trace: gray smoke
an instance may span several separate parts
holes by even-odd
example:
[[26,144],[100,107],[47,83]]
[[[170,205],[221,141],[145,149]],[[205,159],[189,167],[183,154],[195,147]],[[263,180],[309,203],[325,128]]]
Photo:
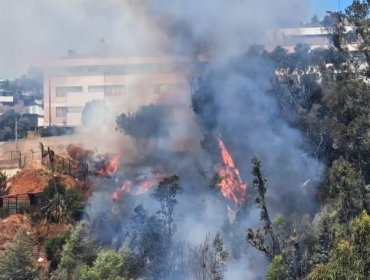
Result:
[[[320,180],[321,166],[301,148],[304,138],[300,132],[290,127],[279,116],[279,111],[269,84],[274,70],[266,61],[250,56],[242,56],[253,44],[269,44],[276,29],[286,25],[292,25],[303,19],[307,10],[307,2],[299,0],[295,1],[198,1],[187,1],[140,1],[141,7],[161,31],[158,46],[164,50],[176,53],[208,53],[212,59],[205,70],[206,84],[214,98],[209,117],[214,123],[212,130],[221,134],[235,158],[244,178],[250,182],[250,160],[253,155],[259,156],[263,164],[263,170],[270,184],[268,195],[269,210],[274,214],[281,212],[288,215],[294,213],[312,211],[314,207],[315,184]],[[165,162],[172,167],[165,170],[170,174],[174,173],[179,174],[184,193],[178,196],[179,202],[175,210],[177,229],[174,239],[176,243],[198,246],[209,233],[212,237],[218,231],[222,230],[228,222],[226,207],[227,202],[221,198],[219,192],[211,191],[208,186],[212,165],[211,157],[197,147],[190,151],[187,156],[180,157],[166,145],[158,145],[155,154],[159,162]],[[95,192],[87,209],[90,221],[98,222],[103,240],[117,241],[125,230],[128,216],[134,205],[142,203],[152,214],[159,206],[145,195],[136,197],[125,198],[126,203],[122,202],[111,206],[111,194],[127,176],[121,172],[113,185],[108,182],[102,183],[102,188]],[[250,203],[246,214],[241,218],[238,225],[231,225],[231,236],[225,237],[228,248],[238,247],[240,256],[230,263],[226,276],[227,280],[245,279],[255,279],[264,275],[266,264],[264,256],[245,243],[245,228],[259,226],[259,217],[254,205]],[[118,206],[126,215],[111,216]],[[180,126],[176,124],[167,129],[177,132]],[[200,140],[198,129],[194,133],[194,138]],[[132,43],[142,44],[141,40],[134,38]],[[189,121],[184,115],[183,122],[188,125]],[[202,94],[202,86],[198,94]],[[184,131],[187,127],[182,124]]]
[[[189,0],[178,0],[174,1],[160,0],[151,1],[145,0],[68,0],[60,1],[38,0],[0,0],[2,15],[0,19],[2,42],[0,46],[0,77],[11,77],[24,73],[30,65],[38,65],[47,60],[65,55],[71,48],[79,54],[109,53],[114,54],[135,54],[168,52],[172,48],[185,51],[192,51],[197,47],[206,45],[211,53],[227,55],[245,50],[248,45],[256,43],[269,43],[275,30],[282,26],[295,25],[307,18],[308,0],[263,0],[259,1],[247,0],[207,0],[203,1]],[[176,34],[178,40],[173,39]]]
[[[66,53],[70,48],[81,54],[132,55],[165,53],[208,54],[212,60],[206,69],[207,85],[215,98],[211,107],[218,109],[210,112],[214,122],[213,130],[222,134],[246,180],[250,181],[250,159],[253,154],[261,157],[264,171],[270,183],[268,206],[273,213],[297,211],[312,211],[314,187],[320,176],[320,166],[300,147],[304,139],[300,132],[289,127],[279,116],[278,108],[270,91],[270,80],[273,70],[266,61],[245,56],[241,62],[230,62],[231,57],[240,57],[254,44],[272,44],[276,29],[286,26],[293,26],[306,19],[309,1],[303,0],[166,0],[104,0],[67,0],[61,1],[39,0],[0,0],[2,14],[0,22],[5,43],[0,44],[0,76],[17,75],[31,65]],[[174,173],[180,176],[184,193],[180,195],[175,213],[178,226],[175,236],[175,242],[196,246],[209,234],[213,235],[224,227],[227,220],[226,202],[220,196],[219,192],[209,189],[209,180],[213,164],[209,156],[200,149],[200,128],[196,128],[188,116],[176,114],[176,124],[169,128],[171,135],[186,133],[199,143],[184,155],[174,152],[169,145],[158,144],[152,158],[145,161],[146,166],[159,161],[170,175]],[[159,206],[146,196],[123,196],[121,201],[112,203],[112,193],[134,175],[122,168],[113,178],[100,180],[86,209],[89,221],[103,242],[118,244],[120,236],[125,230],[134,205],[142,203],[151,214]],[[245,228],[259,226],[259,217],[252,203],[247,212],[226,243],[230,247],[238,245],[242,255],[230,264],[226,276],[226,280],[253,279],[264,274],[265,264],[263,256],[245,244]],[[95,135],[86,140],[98,147],[108,146],[105,132],[99,139]],[[142,97],[132,96],[139,102]],[[303,184],[310,179],[310,184]]]

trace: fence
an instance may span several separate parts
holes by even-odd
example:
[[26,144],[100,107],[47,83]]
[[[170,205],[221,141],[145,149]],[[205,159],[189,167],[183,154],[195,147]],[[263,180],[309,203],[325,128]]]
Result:
[[25,193],[27,194],[8,195],[0,196],[0,218],[4,218],[10,215],[15,214],[22,214],[26,212],[35,212],[40,211],[41,207],[45,205],[45,201],[41,193]]
[[84,180],[87,178],[88,172],[88,166],[86,163],[80,162],[55,154],[55,152],[49,148],[46,151],[42,143],[40,143],[41,151],[41,163],[49,168],[55,172],[66,174],[73,176],[74,178],[78,178]]

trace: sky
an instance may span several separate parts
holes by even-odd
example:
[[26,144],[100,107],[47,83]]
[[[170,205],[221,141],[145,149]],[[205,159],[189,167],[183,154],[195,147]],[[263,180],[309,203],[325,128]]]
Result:
[[[100,48],[102,38],[112,46],[120,50],[135,51],[139,48],[145,48],[157,43],[163,44],[161,29],[156,29],[156,21],[147,16],[149,12],[147,7],[140,2],[149,3],[145,0],[67,0],[61,1],[39,0],[0,0],[0,8],[8,12],[0,16],[1,35],[4,40],[0,46],[0,78],[8,78],[15,77],[27,72],[29,66],[42,64],[42,61],[64,55],[71,49],[75,50],[79,53],[93,52]],[[199,7],[198,0],[167,1],[167,3],[178,2],[188,3],[189,9],[176,8],[177,4],[169,5],[156,5],[155,11],[159,13],[166,13],[166,9],[171,12],[182,21],[191,18],[189,22],[197,23],[193,36],[204,38],[203,34],[214,36],[221,34],[219,42],[230,41],[230,29],[237,33],[241,30],[245,33],[253,30],[259,34],[268,27],[289,26],[298,22],[307,22],[315,13],[321,20],[327,10],[338,10],[338,0],[251,0],[235,1],[236,5],[226,5],[225,9],[229,12],[221,12],[224,4],[230,0],[202,0],[202,9],[193,9],[194,6]],[[245,45],[250,38],[257,39],[248,32],[248,36],[240,36],[244,39],[237,42]],[[339,0],[342,9],[349,5],[353,0]],[[203,12],[209,10],[209,4],[214,11],[208,13],[204,16]],[[270,15],[265,17],[258,16],[261,11]],[[254,25],[253,29],[243,28]],[[232,18],[226,13],[234,13]],[[156,0],[161,3],[167,0]],[[131,31],[135,25],[135,32]],[[235,44],[235,48],[241,47]],[[245,15],[246,9],[249,14]]]
[[337,11],[338,9],[338,5],[341,10],[350,5],[352,2],[352,0],[310,0],[311,4],[311,10],[310,14],[312,15],[316,14],[317,15],[321,18],[325,13],[325,11]]

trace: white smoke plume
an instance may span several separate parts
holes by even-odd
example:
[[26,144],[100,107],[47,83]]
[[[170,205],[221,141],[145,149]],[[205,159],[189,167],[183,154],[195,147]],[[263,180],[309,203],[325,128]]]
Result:
[[[261,156],[265,172],[271,184],[270,200],[273,213],[284,210],[284,200],[290,199],[289,211],[296,211],[303,200],[308,202],[302,211],[311,210],[313,189],[300,191],[299,186],[310,177],[314,183],[320,177],[320,167],[310,158],[305,158],[300,147],[303,137],[299,132],[291,128],[278,117],[278,109],[273,98],[266,93],[270,89],[269,80],[272,68],[267,65],[261,65],[262,60],[249,60],[247,70],[254,72],[255,78],[245,76],[243,71],[229,65],[229,59],[246,52],[251,45],[272,43],[275,31],[280,27],[297,25],[307,17],[308,1],[304,0],[166,0],[104,0],[68,0],[60,1],[38,0],[0,0],[1,9],[5,11],[0,18],[2,36],[7,43],[0,44],[0,76],[18,74],[31,64],[36,64],[40,61],[65,54],[70,48],[81,54],[131,55],[184,53],[189,54],[207,53],[215,61],[209,64],[205,74],[225,72],[225,76],[210,85],[215,94],[220,111],[214,114],[217,130],[226,134],[231,150],[241,168],[242,176],[249,180],[250,158],[253,154]],[[169,166],[168,174],[179,174],[184,193],[178,196],[179,202],[176,208],[176,220],[179,225],[174,240],[192,245],[200,244],[209,232],[212,236],[223,227],[227,216],[225,205],[219,197],[208,189],[204,176],[199,170],[210,169],[210,160],[198,144],[191,155],[176,157],[169,151],[165,151],[166,144],[157,143],[157,152],[153,157],[158,157]],[[158,207],[152,200],[144,196],[123,198],[123,203],[112,203],[112,193],[131,172],[122,169],[116,177],[106,181],[102,180],[90,200],[86,210],[88,218],[103,241],[115,243],[127,225],[127,218],[134,205],[142,202],[151,213]],[[247,279],[256,279],[264,274],[265,266],[264,258],[252,248],[247,248],[245,241],[245,228],[258,226],[259,220],[254,205],[250,205],[235,238],[245,251],[241,257],[230,265],[226,275],[226,280]],[[177,134],[185,133],[192,136],[199,142],[202,129],[190,125],[174,126],[169,128]],[[110,146],[103,141],[108,133],[95,138],[92,134],[87,141],[97,146]],[[182,120],[188,125],[188,117],[176,116],[178,123]],[[115,212],[127,212],[126,216],[115,216]],[[147,168],[142,164],[137,162],[138,170]],[[140,95],[132,98],[141,103]],[[250,101],[250,107],[245,108],[246,101]],[[232,94],[241,90],[244,94]],[[145,165],[151,165],[149,159]],[[110,117],[113,121],[116,115]]]
[[[167,51],[170,46],[180,50],[197,47],[206,44],[210,44],[211,52],[224,55],[245,50],[249,44],[269,42],[268,34],[273,34],[273,31],[282,26],[295,25],[307,18],[308,0],[263,0],[259,1],[247,0],[213,0],[200,1],[192,0],[178,0],[174,1],[160,0],[151,1],[147,0],[66,0],[62,1],[36,0],[0,0],[0,8],[2,12],[0,20],[2,43],[0,47],[0,77],[11,77],[24,73],[30,65],[38,65],[41,61],[65,55],[71,49],[80,54],[91,54],[103,50],[113,53],[154,53]],[[181,36],[183,40],[173,40],[174,35]],[[101,44],[103,38],[105,43]]]

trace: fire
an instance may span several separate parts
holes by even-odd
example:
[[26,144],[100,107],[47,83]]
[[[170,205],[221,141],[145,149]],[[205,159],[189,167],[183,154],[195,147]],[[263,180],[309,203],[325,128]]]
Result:
[[114,201],[118,201],[119,200],[122,193],[131,193],[133,186],[133,182],[129,180],[127,181],[125,181],[121,188],[120,188],[117,190],[112,194],[112,198]]
[[98,171],[98,174],[101,175],[111,175],[118,171],[119,164],[121,157],[122,156],[118,154],[114,156],[113,156],[111,160],[102,168]]
[[219,146],[221,150],[221,156],[223,163],[224,167],[223,167],[218,170],[218,174],[220,179],[218,185],[220,189],[223,196],[228,199],[232,201],[237,205],[242,205],[245,203],[247,196],[247,185],[241,178],[239,170],[235,166],[233,159],[230,153],[226,147],[223,141],[218,137]]
[[112,194],[112,198],[114,201],[118,201],[123,193],[135,195],[141,195],[148,192],[151,189],[156,185],[165,177],[165,175],[159,172],[155,171],[151,171],[149,174],[141,175],[137,177],[136,177],[134,181],[129,180],[125,181],[123,185],[117,190]]

